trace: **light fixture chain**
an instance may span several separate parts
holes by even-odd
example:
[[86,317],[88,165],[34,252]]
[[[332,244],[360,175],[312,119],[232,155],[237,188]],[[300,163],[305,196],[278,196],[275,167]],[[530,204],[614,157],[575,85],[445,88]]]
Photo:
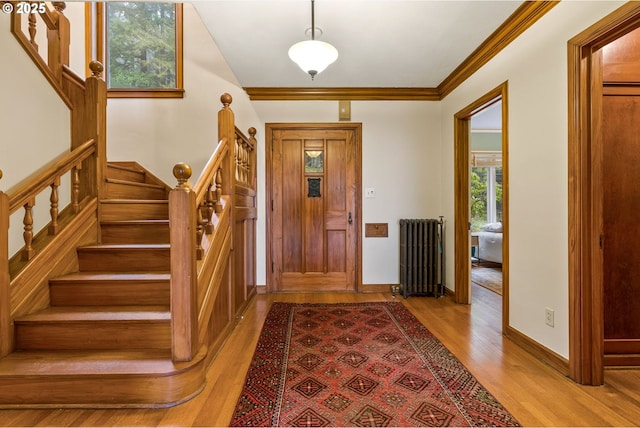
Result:
[[315,10],[314,6],[315,0],[311,0],[312,7],[311,16],[311,30],[312,40],[315,40],[315,23],[314,10]]

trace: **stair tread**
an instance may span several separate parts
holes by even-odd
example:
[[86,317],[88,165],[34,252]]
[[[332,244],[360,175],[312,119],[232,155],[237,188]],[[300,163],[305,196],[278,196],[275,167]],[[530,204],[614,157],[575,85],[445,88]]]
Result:
[[101,225],[142,225],[140,224],[149,225],[169,225],[169,219],[147,219],[149,220],[141,219],[138,220],[117,220],[101,221]]
[[23,316],[15,320],[16,323],[41,322],[108,321],[151,321],[155,320],[166,321],[170,321],[171,317],[169,306],[59,306],[55,307],[50,307],[39,312]]
[[62,276],[50,279],[50,281],[111,281],[115,280],[132,281],[146,281],[150,280],[154,281],[169,280],[171,276],[169,272],[146,272],[142,273],[130,272],[74,272]]
[[185,363],[173,363],[170,350],[97,350],[86,351],[78,350],[65,350],[63,351],[27,351],[15,352],[0,360],[0,376],[34,376],[89,375],[93,374],[100,375],[169,373],[179,369]]
[[106,182],[116,184],[129,185],[139,187],[144,187],[164,190],[165,186],[149,183],[145,183],[127,180],[118,179],[110,178],[106,178]]
[[109,199],[101,199],[100,202],[104,204],[162,204],[168,204],[168,199],[130,199],[114,198]]

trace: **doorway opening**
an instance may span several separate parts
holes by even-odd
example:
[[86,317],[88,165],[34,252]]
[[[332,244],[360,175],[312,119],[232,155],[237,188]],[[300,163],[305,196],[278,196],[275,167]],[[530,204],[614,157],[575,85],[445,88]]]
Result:
[[492,100],[484,109],[471,116],[470,155],[470,215],[471,245],[471,280],[472,294],[480,286],[502,297],[502,271],[503,211],[502,207],[503,179],[502,150],[502,99]]
[[[492,274],[494,285],[499,288],[502,304],[501,317],[502,331],[505,331],[508,318],[508,183],[507,92],[507,81],[456,114],[454,118],[455,206],[455,228],[454,232],[455,252],[455,299],[456,303],[471,304],[473,282],[472,277],[473,269],[489,268],[488,274]],[[476,140],[497,140],[490,142],[476,141],[474,146],[474,134],[481,134],[485,137],[476,136]],[[477,132],[483,128],[491,128],[491,135],[487,132]],[[482,125],[490,120],[494,123],[491,125]]]

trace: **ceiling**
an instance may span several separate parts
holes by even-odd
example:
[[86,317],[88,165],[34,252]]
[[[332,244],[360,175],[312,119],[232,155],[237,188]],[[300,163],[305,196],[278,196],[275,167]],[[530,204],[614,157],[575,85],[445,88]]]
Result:
[[346,0],[315,0],[315,25],[324,34],[315,38],[335,45],[339,53],[339,59],[313,80],[288,58],[287,51],[294,43],[310,38],[305,35],[305,30],[311,27],[311,0],[204,0],[194,2],[195,7],[234,74],[242,87],[423,88],[435,88],[521,5],[522,1]]

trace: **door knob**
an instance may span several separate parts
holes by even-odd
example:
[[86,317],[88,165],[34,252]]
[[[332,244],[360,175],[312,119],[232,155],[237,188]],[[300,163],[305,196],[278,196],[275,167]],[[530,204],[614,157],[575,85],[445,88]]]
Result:
[[352,214],[353,213],[349,212],[348,217],[348,223],[351,224],[352,224],[353,220],[352,218]]

